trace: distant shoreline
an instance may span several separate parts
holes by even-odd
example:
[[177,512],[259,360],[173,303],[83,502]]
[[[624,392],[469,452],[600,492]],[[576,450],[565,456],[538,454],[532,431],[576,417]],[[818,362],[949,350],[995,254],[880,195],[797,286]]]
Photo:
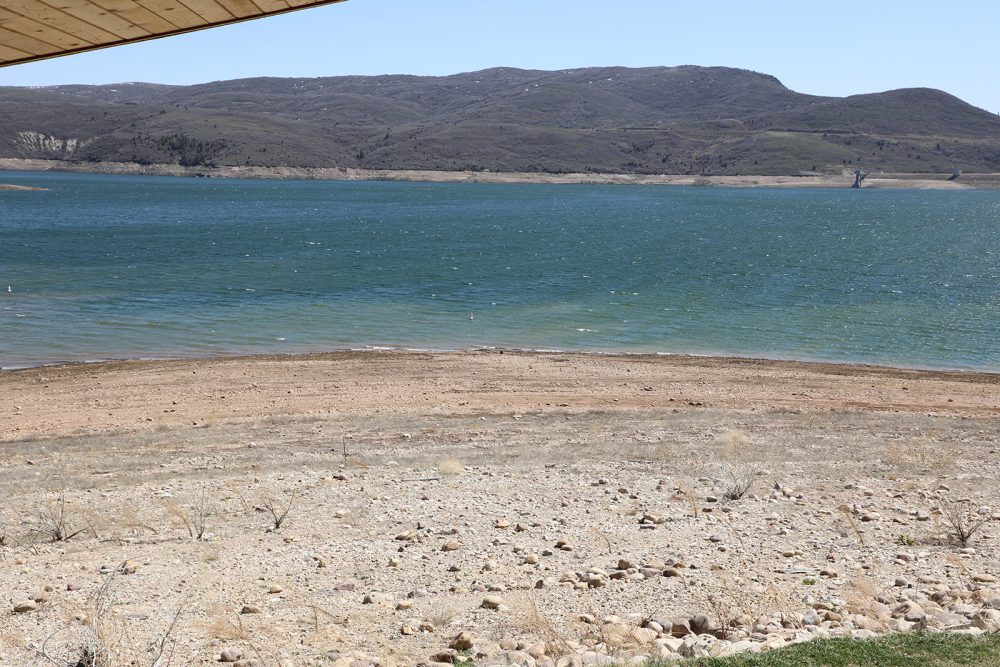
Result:
[[[297,180],[374,181],[393,181],[447,183],[677,185],[682,186],[813,188],[850,188],[854,176],[847,173],[836,175],[810,174],[800,175],[732,175],[728,176],[615,174],[603,173],[564,173],[407,170],[374,170],[328,167],[264,167],[250,166],[186,167],[174,164],[142,164],[117,162],[85,163],[67,161],[12,158],[0,158],[0,170],[21,171],[56,171],[116,175],[145,175],[191,177]],[[877,174],[873,173],[863,182],[863,188],[967,190],[972,189],[1000,189],[1000,173],[965,174],[957,181],[948,180],[950,174],[891,173]],[[42,188],[0,185],[0,189],[35,190]]]

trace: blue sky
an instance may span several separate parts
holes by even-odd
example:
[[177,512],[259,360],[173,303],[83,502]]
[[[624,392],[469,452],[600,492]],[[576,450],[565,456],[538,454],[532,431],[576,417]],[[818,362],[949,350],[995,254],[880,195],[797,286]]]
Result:
[[775,75],[792,89],[813,94],[844,95],[915,86],[941,88],[989,111],[1000,112],[1000,74],[997,69],[996,39],[1000,20],[1000,3],[995,0],[883,0],[857,1],[707,0],[350,0],[345,3],[167,39],[0,70],[0,85],[38,85],[140,81],[183,84],[253,76],[319,76],[392,73],[445,74],[498,66],[557,69],[597,65],[649,66],[690,64],[739,66]]

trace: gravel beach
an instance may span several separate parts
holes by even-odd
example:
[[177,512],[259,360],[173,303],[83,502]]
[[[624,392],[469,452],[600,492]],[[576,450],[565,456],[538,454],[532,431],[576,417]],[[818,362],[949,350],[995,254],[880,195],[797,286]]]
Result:
[[461,353],[349,352],[305,356],[123,362],[30,368],[0,374],[0,665],[75,664],[89,650],[105,651],[122,664],[148,664],[167,650],[174,664],[307,665],[570,665],[623,663],[643,656],[680,657],[764,650],[817,637],[862,636],[921,629],[975,634],[1000,630],[1000,375],[745,359],[482,351]]

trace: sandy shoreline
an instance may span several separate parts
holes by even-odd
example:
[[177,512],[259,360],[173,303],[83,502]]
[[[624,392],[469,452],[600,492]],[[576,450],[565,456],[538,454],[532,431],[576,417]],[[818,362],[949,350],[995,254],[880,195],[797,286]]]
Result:
[[[119,175],[144,175],[231,178],[358,181],[393,181],[459,183],[530,184],[665,185],[723,187],[833,188],[849,188],[855,179],[848,171],[838,175],[748,175],[726,176],[569,173],[563,174],[469,171],[395,170],[375,170],[329,167],[255,167],[251,166],[185,167],[174,164],[96,163],[14,158],[0,158],[0,170],[25,171],[57,171]],[[911,174],[873,173],[863,183],[864,189],[931,189],[956,190],[1000,188],[1000,174],[965,174],[957,181],[949,180],[950,173]]]
[[[749,404],[796,405],[806,402],[793,389],[800,385],[824,388],[822,401],[833,409],[970,411],[977,415],[1000,415],[1000,374],[974,371],[912,369],[865,365],[728,357],[483,350],[462,352],[350,351],[296,355],[277,355],[175,360],[126,360],[11,369],[0,372],[0,391],[34,407],[0,419],[0,441],[26,431],[31,437],[59,423],[58,434],[81,428],[119,428],[134,420],[168,423],[308,412],[330,406],[316,402],[318,388],[281,399],[278,412],[247,403],[251,395],[266,391],[266,385],[283,384],[308,369],[313,382],[323,382],[323,372],[370,378],[365,394],[352,393],[352,411],[363,408],[405,412],[426,410],[426,394],[439,391],[444,378],[435,378],[429,367],[437,363],[455,373],[449,393],[459,393],[453,400],[433,404],[434,410],[465,412],[457,404],[496,409],[494,395],[475,391],[484,401],[474,404],[456,388],[481,372],[492,382],[511,383],[500,393],[507,407],[527,410],[536,396],[551,392],[561,395],[561,384],[576,372],[587,385],[574,384],[575,398],[589,409],[648,407],[656,404],[656,391],[635,394],[633,387],[617,389],[618,369],[632,365],[645,372],[627,378],[634,382],[665,383],[677,387],[673,399],[685,401],[721,401],[739,408]],[[244,384],[247,377],[256,377],[254,392],[232,388],[228,403],[183,402],[188,408],[166,417],[155,412],[158,398],[145,392],[194,384],[187,374],[204,376],[196,382],[226,386]],[[130,400],[114,399],[122,412],[107,413],[122,420],[104,420],[91,414],[86,404],[96,392],[110,397],[128,391]],[[887,393],[894,384],[923,383],[935,391],[911,394]],[[735,393],[727,387],[748,391],[740,375],[749,372],[759,385],[751,394]],[[942,387],[964,388],[949,402],[939,394]],[[413,384],[397,384],[393,376],[408,377],[415,375],[421,379]],[[52,391],[40,382],[59,381],[62,391]],[[344,399],[335,395],[327,397],[333,403]],[[89,385],[98,378],[101,390]],[[534,365],[545,365],[544,375]],[[567,375],[565,365],[575,370]]]
[[[171,634],[178,665],[211,665],[230,648],[258,667],[438,665],[466,654],[479,666],[603,664],[604,657],[725,655],[827,636],[862,637],[921,628],[970,634],[1000,630],[1000,513],[995,493],[1000,471],[1000,374],[726,358],[483,351],[453,353],[363,352],[173,361],[125,361],[0,371],[0,563],[0,665],[46,664],[42,650],[68,664],[79,657],[97,591],[114,590],[114,604],[103,616],[119,651],[141,656],[167,632],[177,608],[184,612]],[[985,521],[968,546],[951,540],[947,518],[956,507]],[[726,500],[734,475],[751,470],[752,489],[739,500]],[[61,512],[67,531],[82,531],[66,542],[51,539],[52,512]],[[275,530],[268,507],[291,507],[286,523]]]
[[537,348],[486,346],[433,348],[381,345],[359,347],[336,347],[310,351],[283,352],[219,353],[138,357],[122,357],[71,359],[60,359],[0,366],[0,374],[33,369],[81,366],[92,367],[111,364],[134,363],[163,363],[244,361],[251,363],[256,360],[291,361],[345,355],[381,354],[400,355],[440,354],[447,355],[503,354],[522,355],[568,355],[584,357],[627,359],[662,359],[683,361],[706,360],[721,362],[782,365],[787,364],[841,369],[846,373],[874,370],[889,372],[1000,376],[1000,371],[989,368],[900,365],[855,361],[834,361],[802,357],[745,355],[729,353],[703,353],[564,348]]

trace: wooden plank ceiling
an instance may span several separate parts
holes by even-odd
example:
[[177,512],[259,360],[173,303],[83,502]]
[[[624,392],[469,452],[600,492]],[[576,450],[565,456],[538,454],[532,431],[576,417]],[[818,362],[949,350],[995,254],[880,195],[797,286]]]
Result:
[[0,67],[84,51],[151,39],[343,1],[339,0],[0,0]]

